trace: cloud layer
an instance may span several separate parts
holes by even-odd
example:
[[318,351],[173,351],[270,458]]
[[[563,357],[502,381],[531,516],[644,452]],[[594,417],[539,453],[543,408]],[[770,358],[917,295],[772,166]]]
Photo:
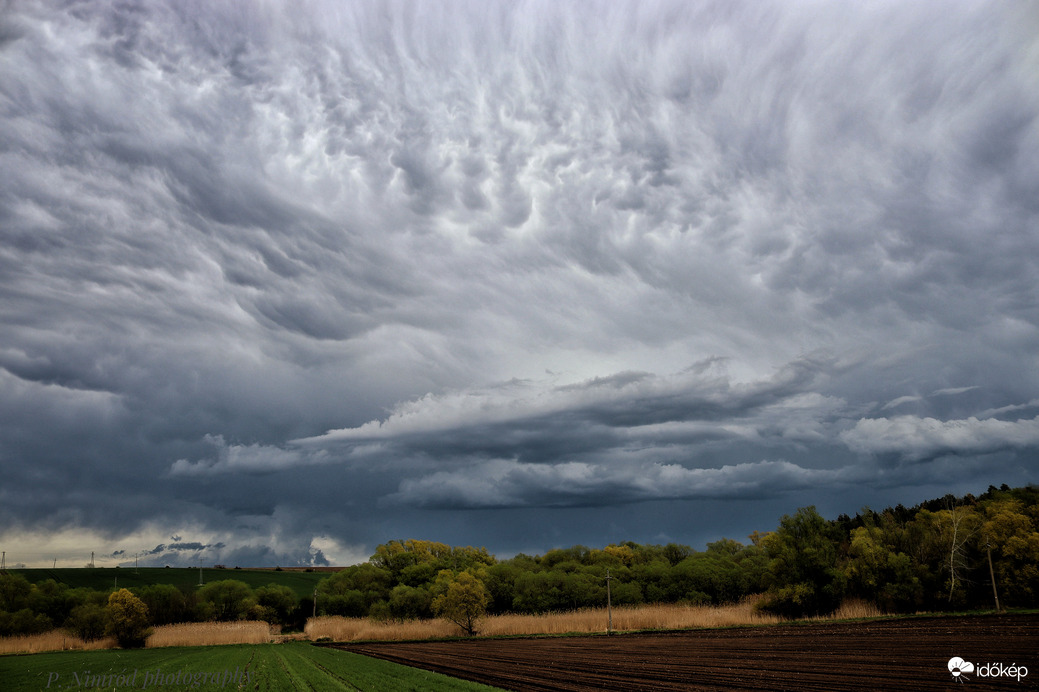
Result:
[[[320,543],[333,560],[403,535],[483,545],[495,552],[626,539],[698,541],[774,525],[776,509],[814,503],[832,511],[1033,480],[1039,374],[1039,233],[1039,16],[1028,3],[927,5],[752,2],[559,3],[112,3],[13,2],[0,19],[0,430],[0,515],[10,534],[90,535],[131,553],[174,544],[220,545],[206,557],[306,562]],[[725,502],[728,524],[704,516],[714,500]]]

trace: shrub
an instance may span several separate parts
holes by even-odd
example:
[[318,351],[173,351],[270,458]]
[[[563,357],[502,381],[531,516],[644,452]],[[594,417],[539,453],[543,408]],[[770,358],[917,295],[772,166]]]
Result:
[[74,607],[64,625],[64,627],[69,633],[87,642],[99,640],[105,636],[106,628],[106,612],[104,608],[96,604],[86,604]]
[[[435,613],[459,626],[468,636],[476,635],[476,624],[479,618],[483,617],[490,601],[490,596],[482,581],[469,572],[462,572],[445,584],[446,588],[432,601],[432,608]],[[446,578],[437,582],[443,583],[448,575],[442,575]]]
[[0,611],[0,636],[23,635],[38,634],[52,629],[52,622],[44,615],[35,613],[26,607],[13,613]]
[[148,612],[146,604],[125,588],[112,593],[109,597],[108,604],[105,609],[107,622],[106,630],[109,635],[114,636],[121,648],[139,648],[143,647],[147,638],[151,633],[148,623]]

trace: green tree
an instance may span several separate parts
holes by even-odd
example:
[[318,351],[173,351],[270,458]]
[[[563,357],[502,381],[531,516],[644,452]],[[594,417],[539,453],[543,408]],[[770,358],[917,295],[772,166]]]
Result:
[[370,563],[364,563],[343,570],[320,582],[318,586],[318,611],[330,615],[356,616],[356,617],[368,615],[371,609],[376,603],[388,601],[394,582],[393,574],[389,569]]
[[112,593],[109,597],[106,609],[106,633],[115,637],[120,647],[125,648],[143,648],[146,638],[152,633],[148,626],[148,613],[147,606],[127,589],[123,588]]
[[437,542],[412,539],[405,540],[394,540],[378,546],[374,554],[369,561],[371,565],[387,571],[392,577],[394,581],[398,581],[403,570],[409,567],[426,564],[431,565],[436,569],[443,569],[450,560],[452,548],[446,544]]
[[272,583],[256,589],[254,593],[259,618],[269,623],[281,625],[288,625],[293,619],[293,614],[298,604],[299,600],[295,592],[288,586]]
[[496,560],[488,552],[484,547],[477,548],[469,546],[452,548],[450,560],[449,568],[455,571],[471,571],[475,572],[480,569],[495,564]]
[[414,587],[400,584],[392,589],[388,605],[391,616],[398,619],[411,619],[428,618],[432,616],[432,595],[428,589],[421,587]]
[[12,613],[0,610],[0,636],[36,634],[48,631],[53,628],[53,623],[44,615],[35,613],[26,607]]
[[89,603],[73,608],[63,627],[71,634],[85,641],[94,641],[105,637],[107,620],[105,608],[93,603]]
[[29,599],[33,589],[29,581],[22,574],[5,573],[0,575],[0,611],[12,613],[29,607]]
[[569,607],[566,592],[566,573],[554,571],[521,572],[517,577],[515,583],[513,609],[519,612],[532,613],[542,613],[555,610],[563,610]]
[[29,598],[28,608],[36,613],[44,615],[54,623],[61,623],[65,621],[73,608],[81,604],[79,599],[83,597],[83,592],[71,589],[65,584],[60,583],[52,579],[48,579],[33,585]]
[[400,570],[398,580],[400,584],[415,587],[431,584],[435,579],[437,570],[433,563],[419,563],[421,564],[410,565]]
[[672,567],[666,559],[659,559],[650,562],[638,563],[631,570],[633,580],[640,585],[646,602],[651,603],[659,603],[676,600],[673,593]]
[[849,592],[874,603],[886,612],[909,612],[917,610],[923,602],[923,587],[912,559],[904,553],[895,551],[890,536],[882,526],[868,525],[852,529],[844,569],[848,584]]
[[1020,500],[1008,498],[987,503],[984,508],[984,521],[979,542],[981,550],[990,549],[993,558],[997,587],[1004,603],[1008,605],[1034,605],[1039,599],[1039,506],[1026,507]]
[[672,567],[676,565],[693,553],[689,546],[672,543],[668,543],[663,549],[662,553],[664,558],[669,562]]
[[155,625],[162,625],[189,621],[193,614],[187,596],[178,588],[169,584],[154,584],[133,589],[135,593],[147,606],[151,623]]
[[365,617],[368,613],[369,605],[365,599],[365,595],[359,590],[351,589],[334,592],[323,592],[319,589],[317,599],[318,603],[317,608],[318,613],[322,615],[334,615],[346,617]]
[[706,594],[712,603],[717,604],[736,602],[747,593],[745,575],[735,556],[726,550],[712,550],[710,543],[708,551],[691,555],[673,569],[673,576],[676,587],[676,594],[679,599],[684,598],[696,602],[696,594]]
[[203,586],[198,592],[200,600],[209,606],[207,609],[209,618],[218,621],[229,621],[245,619],[256,602],[251,588],[242,581],[230,579],[211,582]]
[[512,611],[516,594],[516,580],[523,571],[520,566],[511,561],[504,561],[489,567],[484,572],[484,582],[491,597],[489,612],[499,614]]
[[476,635],[476,623],[485,613],[491,598],[482,581],[470,572],[462,572],[453,577],[449,572],[442,572],[438,582],[439,595],[432,600],[432,609],[435,614],[457,625],[469,636]]
[[844,576],[837,567],[838,545],[833,527],[816,510],[814,506],[801,508],[793,515],[784,516],[777,531],[766,536],[763,542],[769,561],[767,579],[769,586],[766,596],[757,606],[761,609],[787,617],[795,617],[830,613],[840,605],[844,592]]
[[612,584],[610,588],[611,592],[611,601],[613,605],[637,605],[644,602],[644,596],[641,588],[636,582],[629,582],[619,581]]

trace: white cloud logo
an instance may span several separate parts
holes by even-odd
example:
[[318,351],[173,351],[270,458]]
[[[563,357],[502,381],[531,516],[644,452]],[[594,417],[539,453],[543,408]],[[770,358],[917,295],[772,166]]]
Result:
[[975,669],[974,664],[966,661],[959,657],[953,657],[948,662],[948,668],[954,678],[958,681],[962,682],[964,678],[960,677],[966,673],[973,673]]

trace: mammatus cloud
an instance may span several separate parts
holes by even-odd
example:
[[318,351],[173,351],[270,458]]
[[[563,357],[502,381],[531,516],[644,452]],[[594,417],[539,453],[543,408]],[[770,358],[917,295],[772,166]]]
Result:
[[[331,562],[391,538],[416,535],[507,550],[550,542],[601,541],[607,517],[616,531],[607,539],[713,539],[714,516],[767,529],[782,498],[792,505],[832,502],[835,510],[998,484],[1034,482],[1032,417],[1039,414],[1039,281],[1039,107],[1036,14],[1028,4],[917,3],[661,2],[215,3],[8,2],[0,20],[0,518],[23,548],[98,544],[98,555],[195,542],[246,562],[307,560],[319,536]],[[618,520],[609,503],[636,509]],[[562,512],[575,535],[558,536]]]

